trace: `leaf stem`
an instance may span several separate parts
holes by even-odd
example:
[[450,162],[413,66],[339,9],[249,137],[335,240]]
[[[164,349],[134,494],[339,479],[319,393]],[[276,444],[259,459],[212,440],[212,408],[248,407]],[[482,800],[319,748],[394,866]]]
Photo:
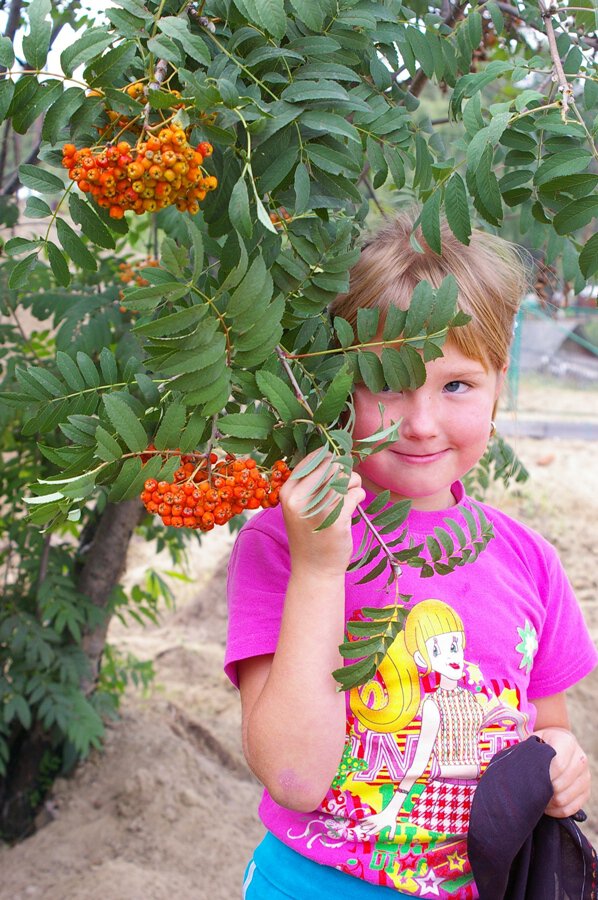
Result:
[[384,347],[399,344],[401,345],[423,340],[430,340],[446,336],[448,332],[448,327],[428,335],[420,335],[410,338],[405,338],[395,339],[391,341],[373,341],[354,344],[347,347],[333,348],[321,351],[316,351],[300,354],[290,354],[285,352],[285,359],[292,360],[343,353],[368,347],[373,347],[380,346]]

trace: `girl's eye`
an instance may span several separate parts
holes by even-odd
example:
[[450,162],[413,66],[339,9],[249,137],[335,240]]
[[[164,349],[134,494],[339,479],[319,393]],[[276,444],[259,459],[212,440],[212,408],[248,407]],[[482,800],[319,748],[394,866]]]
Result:
[[451,650],[454,654],[455,653],[458,651],[458,644],[456,639],[453,639],[451,645]]
[[444,386],[444,390],[449,393],[462,393],[467,390],[469,386],[465,382],[459,381],[451,381]]
[[437,642],[434,642],[433,649],[433,657],[437,657],[439,655],[440,651]]

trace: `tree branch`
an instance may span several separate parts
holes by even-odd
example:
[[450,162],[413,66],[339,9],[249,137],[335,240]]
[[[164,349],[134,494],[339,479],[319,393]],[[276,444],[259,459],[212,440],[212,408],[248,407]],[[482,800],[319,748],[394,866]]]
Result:
[[557,47],[556,37],[552,20],[553,12],[553,8],[545,5],[544,0],[539,0],[539,6],[542,18],[545,24],[546,35],[548,39],[550,53],[553,64],[554,71],[553,80],[557,83],[562,95],[562,116],[564,122],[566,119],[568,108],[574,97],[573,90],[567,79]]

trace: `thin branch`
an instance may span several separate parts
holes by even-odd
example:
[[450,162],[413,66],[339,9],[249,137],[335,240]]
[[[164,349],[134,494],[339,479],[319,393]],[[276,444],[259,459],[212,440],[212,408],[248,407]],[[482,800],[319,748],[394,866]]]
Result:
[[570,104],[574,98],[573,89],[569,83],[563,68],[558,49],[552,19],[553,11],[553,7],[546,7],[544,0],[539,0],[539,6],[542,18],[545,24],[546,34],[548,41],[555,74],[553,77],[558,84],[559,89],[562,94],[562,108],[561,112],[563,121],[566,121],[567,112]]
[[363,175],[362,179],[368,193],[375,204],[380,213],[384,218],[389,218],[381,205],[379,201],[375,190],[372,184],[367,176]]
[[[380,546],[384,555],[387,557],[388,563],[393,573],[395,583],[398,584],[397,579],[402,573],[400,566],[392,552],[377,529],[368,518],[366,513],[360,505],[357,505],[356,511],[363,520],[367,529]],[[313,413],[310,408],[293,373],[286,354],[283,348],[277,344],[276,352],[287,374],[292,385],[297,399],[301,404],[305,408],[309,411],[309,418],[313,423]]]
[[299,402],[306,410],[311,418],[313,418],[313,413],[303,394],[290,365],[287,359],[287,356],[283,348],[277,345],[275,349],[277,354],[293,388],[296,397]]

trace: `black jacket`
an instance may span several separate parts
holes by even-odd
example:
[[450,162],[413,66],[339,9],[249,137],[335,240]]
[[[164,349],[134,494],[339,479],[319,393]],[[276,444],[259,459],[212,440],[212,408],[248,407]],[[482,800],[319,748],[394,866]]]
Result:
[[479,783],[473,799],[468,837],[469,857],[480,900],[597,900],[597,874],[596,853],[572,818],[560,819],[543,815],[552,793],[548,767],[556,751],[537,737],[531,737],[521,743],[506,749],[494,756]]

